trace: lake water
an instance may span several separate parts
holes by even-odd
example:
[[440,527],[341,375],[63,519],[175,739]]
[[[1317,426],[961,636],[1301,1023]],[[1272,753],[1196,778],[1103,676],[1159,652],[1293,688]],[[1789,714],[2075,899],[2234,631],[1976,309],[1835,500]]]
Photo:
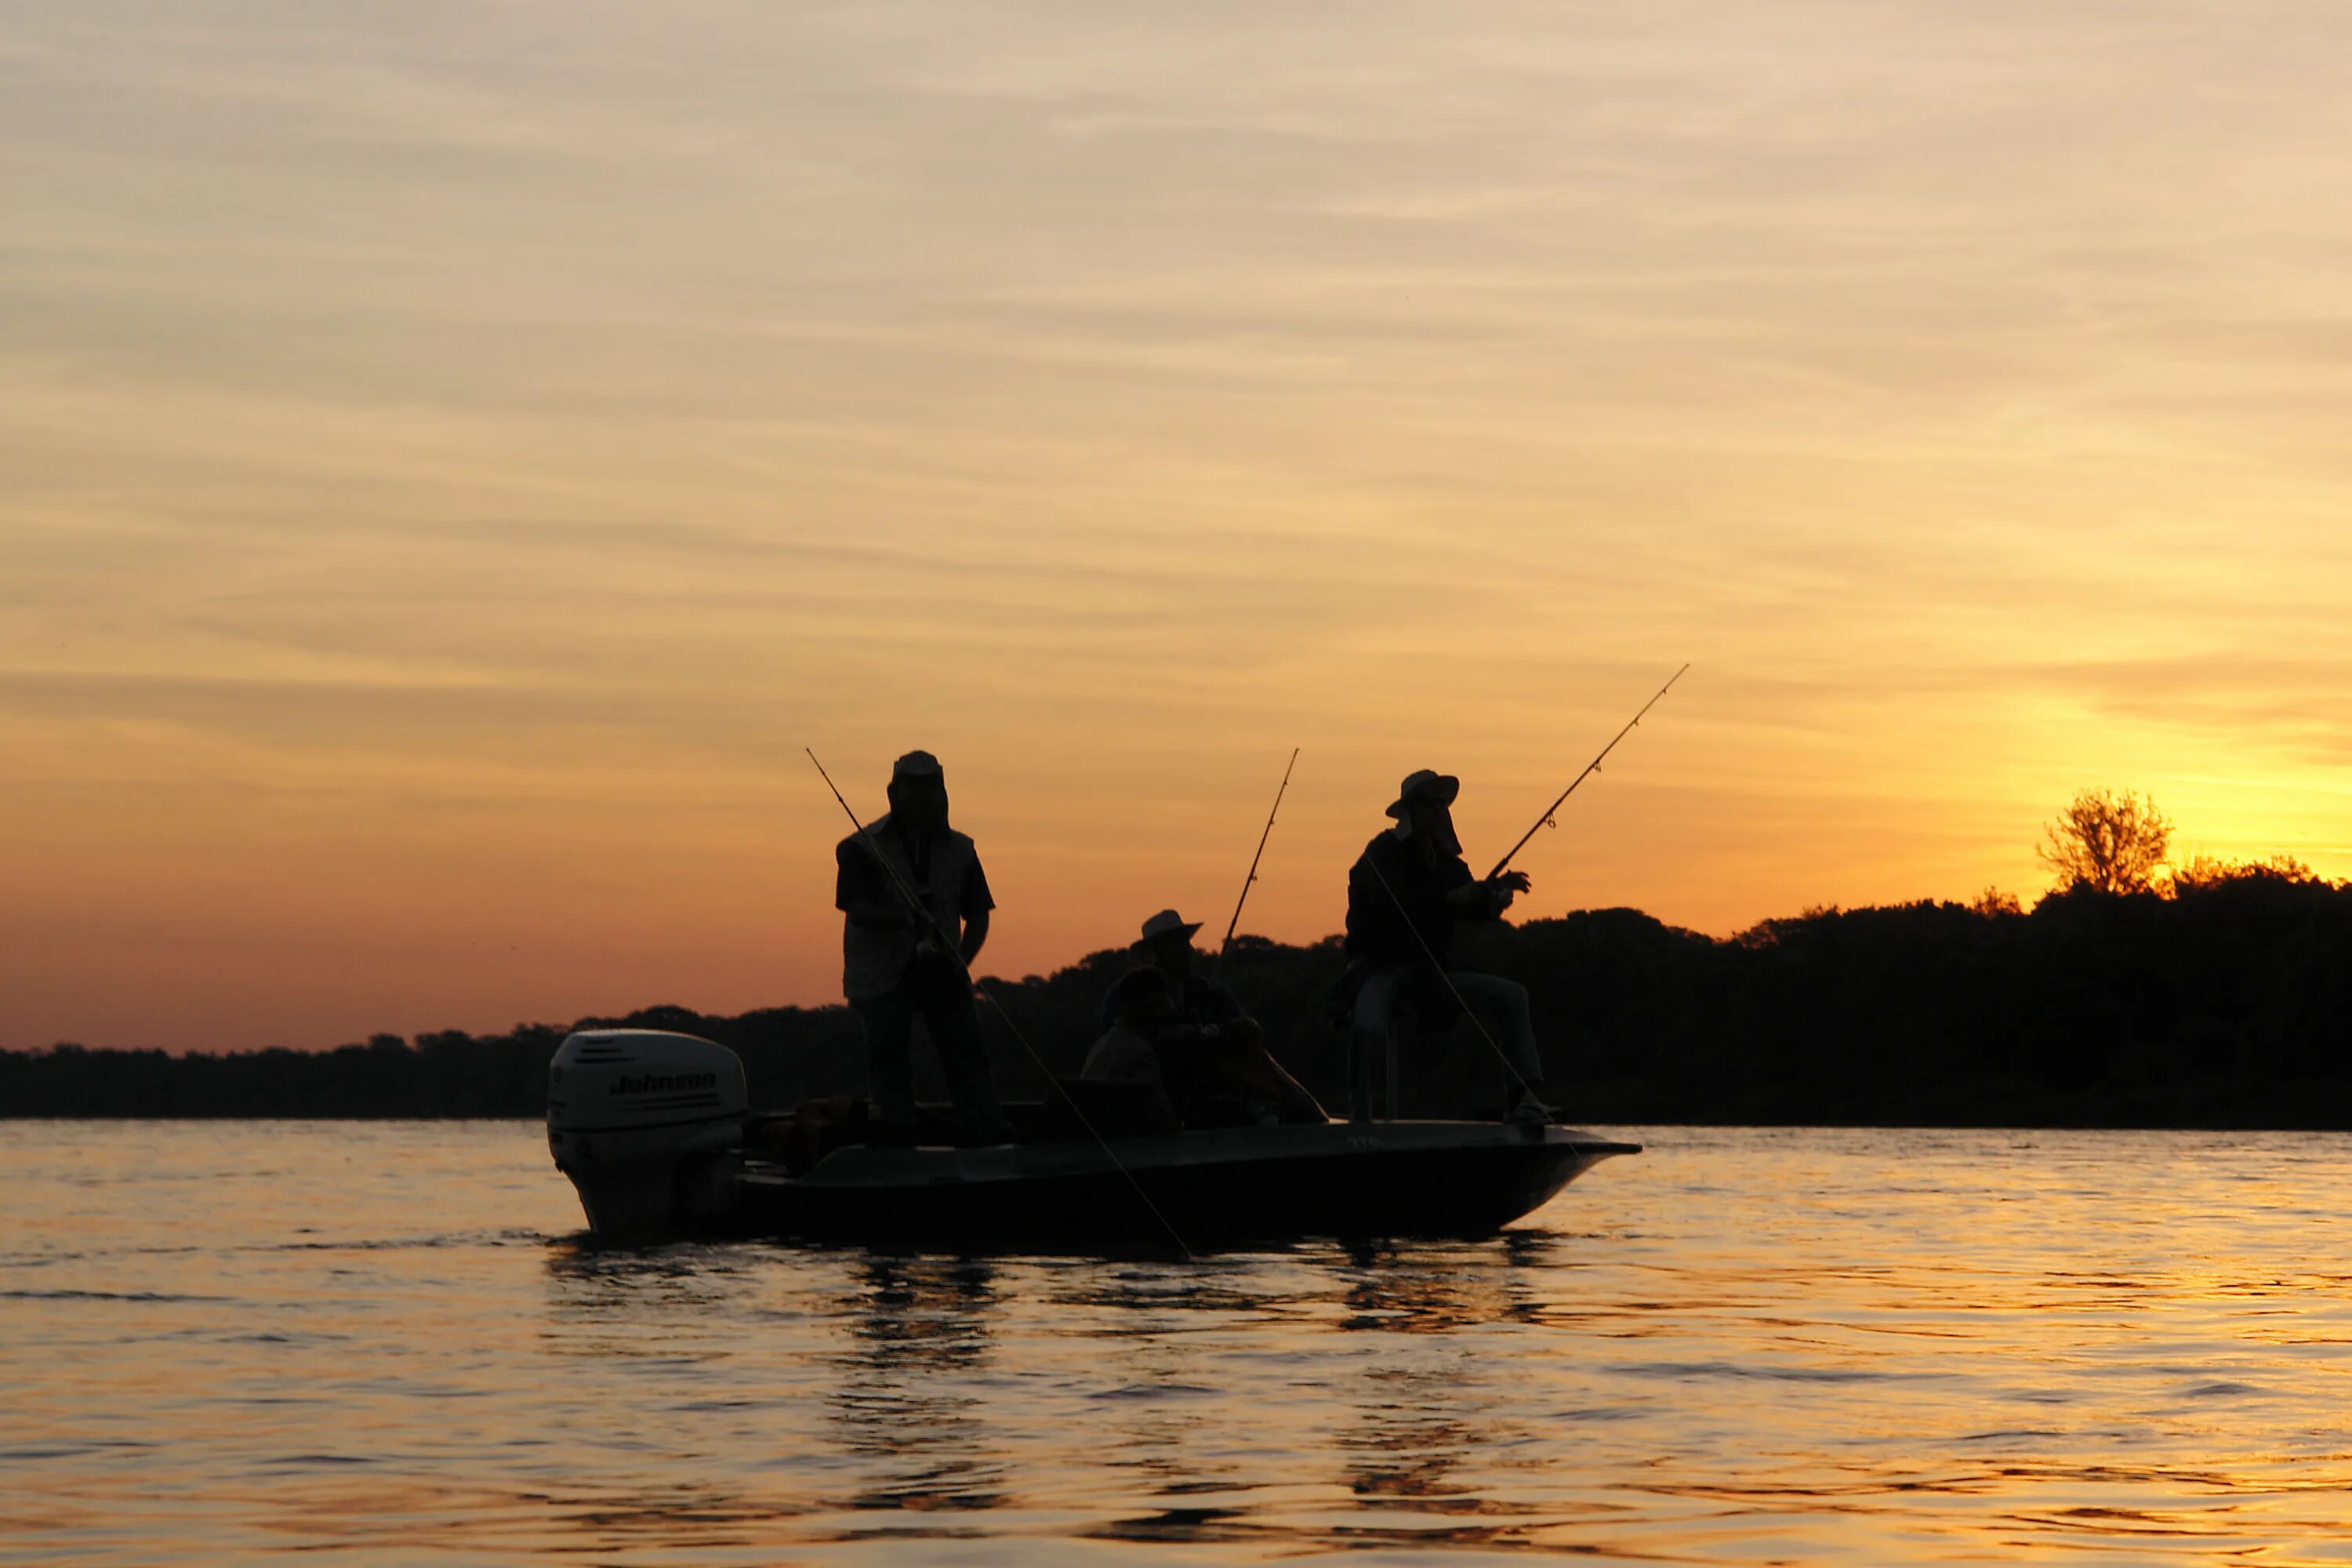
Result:
[[1364,1561],[1433,1563],[1517,1550],[1689,1563],[2352,1563],[2352,1138],[2344,1135],[1619,1129],[1650,1152],[1602,1164],[1502,1238],[1358,1253],[1321,1244],[1184,1265],[1035,1258],[983,1261],[731,1244],[601,1255],[579,1245],[580,1215],[534,1124],[11,1123],[0,1131],[0,1562],[146,1564],[257,1562],[653,1563],[1250,1562],[1347,1552]]

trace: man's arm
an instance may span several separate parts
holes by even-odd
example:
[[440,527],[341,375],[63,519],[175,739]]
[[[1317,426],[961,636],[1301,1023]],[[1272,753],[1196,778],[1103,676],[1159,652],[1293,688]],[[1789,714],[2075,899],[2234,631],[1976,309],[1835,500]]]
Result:
[[871,850],[856,838],[844,840],[837,846],[836,906],[853,922],[863,926],[891,930],[905,930],[916,921],[905,900],[887,880]]
[[1531,884],[1527,873],[1512,868],[1496,877],[1482,880],[1465,880],[1449,889],[1444,896],[1447,903],[1455,910],[1473,920],[1497,919],[1510,905],[1517,894],[1527,891]]
[[1189,1010],[1197,1014],[1203,1022],[1221,1027],[1245,1018],[1247,1014],[1236,995],[1229,988],[1215,981],[1195,974],[1189,980],[1186,999]]
[[960,953],[967,968],[982,949],[990,930],[990,911],[994,908],[994,900],[982,867],[975,853],[962,888],[957,912],[961,917],[964,927]]
[[1220,1050],[1257,1046],[1262,1043],[1263,1030],[1255,1020],[1244,1016],[1223,1023],[1171,1025],[1154,1035],[1154,1045],[1160,1048],[1181,1051],[1197,1049],[1213,1041]]

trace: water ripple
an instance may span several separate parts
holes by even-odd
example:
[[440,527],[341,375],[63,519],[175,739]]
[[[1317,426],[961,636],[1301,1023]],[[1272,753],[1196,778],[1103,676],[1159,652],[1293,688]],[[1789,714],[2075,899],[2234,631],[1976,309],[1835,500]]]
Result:
[[[2339,1415],[2352,1367],[2352,1300],[2335,1231],[2352,1193],[2352,1139],[2308,1136],[1654,1130],[1647,1155],[1601,1166],[1531,1225],[1494,1241],[1351,1248],[1311,1243],[1200,1263],[970,1258],[763,1246],[584,1247],[572,1202],[529,1124],[302,1130],[204,1126],[79,1131],[82,1181],[50,1182],[20,1144],[0,1149],[16,1230],[0,1266],[37,1269],[42,1288],[0,1290],[0,1559],[238,1564],[296,1550],[369,1562],[888,1563],[901,1554],[1049,1566],[1127,1550],[1212,1563],[1353,1552],[1435,1563],[1516,1552],[1707,1563],[2208,1560],[2341,1564],[2352,1522],[2352,1434]],[[91,1173],[146,1161],[206,1197],[201,1212],[158,1215],[152,1180],[110,1184]],[[2220,1148],[2272,1173],[2250,1189]]]

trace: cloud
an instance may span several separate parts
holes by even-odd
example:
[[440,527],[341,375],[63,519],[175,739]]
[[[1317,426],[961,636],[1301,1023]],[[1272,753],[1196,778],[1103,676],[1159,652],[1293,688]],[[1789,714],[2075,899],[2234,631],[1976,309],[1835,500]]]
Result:
[[[1359,802],[1441,753],[1502,795],[1538,795],[1685,657],[1700,666],[1624,777],[1676,791],[1672,810],[1612,817],[1608,897],[1713,930],[1858,893],[1971,892],[1969,855],[2000,856],[2079,773],[2125,785],[2260,772],[2271,805],[2213,831],[2291,837],[2341,803],[2346,671],[2328,656],[2352,583],[2346,511],[2342,151],[2352,132],[2334,5],[1783,5],[1106,8],[1072,3],[507,6],[100,0],[23,12],[0,51],[0,739],[48,781],[12,843],[115,844],[192,773],[223,791],[370,787],[371,811],[456,795],[520,817],[569,789],[611,815],[547,817],[547,863],[658,867],[684,801],[751,801],[804,742],[867,766],[918,733],[953,752],[1040,882],[1084,841],[1137,881],[1191,873],[1202,812],[1255,817],[1229,776],[1309,744],[1297,844],[1345,858]],[[294,888],[306,869],[257,806],[205,829]],[[30,914],[93,881],[51,858],[11,879]],[[1328,928],[1328,879],[1278,910],[1306,935]],[[1077,941],[1089,911],[1060,889],[1054,929]],[[1857,848],[1844,820],[1914,826]],[[1106,910],[1143,895],[1104,872]]]
[[2218,648],[2200,654],[2024,666],[2016,674],[2100,714],[2204,735],[2246,752],[2246,763],[2258,767],[2263,755],[2284,757],[2335,768],[2352,765],[2352,659],[2316,653],[2301,657]]

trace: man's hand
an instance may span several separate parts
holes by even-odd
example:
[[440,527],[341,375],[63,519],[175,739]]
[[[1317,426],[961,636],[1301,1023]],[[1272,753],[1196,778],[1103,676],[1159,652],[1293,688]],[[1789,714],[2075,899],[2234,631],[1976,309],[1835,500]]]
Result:
[[967,984],[976,983],[969,963],[954,951],[945,946],[929,933],[918,938],[913,949],[910,963],[915,968],[958,976]]
[[1498,915],[1508,908],[1517,895],[1530,890],[1531,880],[1526,872],[1511,868],[1491,879],[1485,884],[1492,900],[1492,909]]

